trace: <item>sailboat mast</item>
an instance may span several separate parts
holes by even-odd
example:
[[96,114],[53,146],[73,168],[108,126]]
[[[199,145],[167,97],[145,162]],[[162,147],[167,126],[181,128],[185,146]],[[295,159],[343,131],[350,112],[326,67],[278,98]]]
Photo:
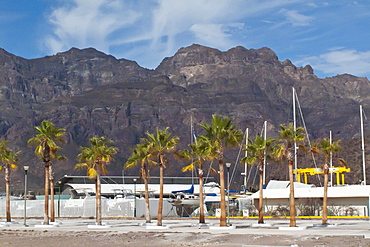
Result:
[[191,145],[193,142],[193,119],[191,114],[190,119],[190,123],[191,121],[190,126],[190,132],[191,138],[190,139]]
[[[296,105],[295,94],[295,89],[294,87],[292,88],[293,92],[293,123],[293,130],[295,134],[296,132]],[[296,171],[297,169],[297,144],[295,140],[294,142],[294,165]],[[295,176],[295,181],[297,181],[297,176]]]
[[[333,186],[333,179],[332,164],[332,153],[330,150],[330,172],[331,170],[330,175],[330,186]],[[332,132],[331,130],[329,135],[330,147],[332,144]]]
[[362,154],[363,172],[363,184],[366,185],[366,169],[365,152],[365,148],[364,131],[363,114],[362,104],[361,106],[360,104],[360,112],[361,128],[361,132],[362,150]]
[[[194,116],[190,115],[190,132],[191,138],[190,137],[190,142],[192,145],[194,141],[194,137],[193,122],[193,117]],[[195,175],[194,177],[195,170],[193,168],[192,173],[192,184],[194,184],[194,179]],[[193,160],[192,161],[193,163]]]
[[[248,165],[247,161],[245,161],[244,168],[244,190],[247,191],[247,175]],[[248,146],[249,134],[249,128],[246,128],[246,139],[245,144],[246,148]],[[248,153],[247,148],[245,152],[245,157],[248,157]]]
[[[263,185],[267,184],[266,183],[266,151],[265,149],[264,155],[263,170]],[[265,121],[264,124],[264,139],[266,142],[267,138],[267,121]]]

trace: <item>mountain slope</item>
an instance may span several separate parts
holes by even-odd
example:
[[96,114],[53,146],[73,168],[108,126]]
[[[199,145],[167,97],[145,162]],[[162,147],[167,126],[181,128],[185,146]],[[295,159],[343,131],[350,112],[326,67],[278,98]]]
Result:
[[[94,135],[103,135],[112,139],[120,151],[110,169],[110,174],[121,174],[122,166],[134,146],[147,131],[151,132],[157,127],[163,128],[168,126],[173,134],[180,136],[183,148],[190,142],[190,126],[192,117],[195,124],[210,121],[212,114],[216,113],[233,117],[237,126],[243,130],[248,127],[253,135],[260,133],[264,120],[268,121],[268,134],[275,138],[280,124],[292,121],[292,87],[296,88],[311,139],[326,137],[331,129],[335,138],[348,140],[358,137],[359,126],[358,107],[363,103],[365,111],[370,108],[369,80],[349,75],[339,75],[335,77],[322,79],[317,78],[310,66],[297,67],[288,60],[280,61],[274,52],[268,48],[252,49],[236,47],[224,52],[198,45],[181,48],[174,56],[165,58],[155,70],[148,70],[140,67],[136,62],[123,59],[118,59],[90,48],[81,50],[73,48],[68,51],[51,56],[29,60],[20,58],[0,49],[0,136],[11,141],[15,148],[22,151],[22,164],[30,164],[34,188],[43,186],[37,182],[42,176],[42,164],[34,157],[33,148],[26,145],[27,140],[34,135],[33,127],[45,119],[52,120],[58,127],[67,128],[67,144],[63,146],[63,154],[68,157],[68,162],[56,166],[56,179],[65,174],[76,174],[73,169],[80,146],[87,145],[89,138]],[[175,161],[167,170],[166,175],[179,175],[181,162]],[[275,177],[284,179],[285,173],[284,168],[273,167]],[[226,154],[227,161],[234,162],[237,150]],[[15,186],[21,188],[21,172],[17,172]],[[358,167],[357,156],[350,156],[354,168]],[[137,175],[136,169],[125,172]],[[201,134],[201,130],[196,126],[195,131]]]

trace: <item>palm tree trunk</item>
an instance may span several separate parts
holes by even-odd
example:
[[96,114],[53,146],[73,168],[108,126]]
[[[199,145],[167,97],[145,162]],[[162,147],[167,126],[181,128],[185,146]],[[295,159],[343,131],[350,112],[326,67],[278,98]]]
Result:
[[96,224],[98,225],[102,225],[101,208],[101,184],[100,177],[99,173],[96,177]]
[[145,191],[145,204],[146,208],[145,215],[146,223],[151,223],[150,211],[149,198],[149,193],[148,180],[148,176],[146,166],[143,166],[142,169],[142,177],[144,181]]
[[44,219],[43,224],[45,225],[49,225],[49,166],[46,162],[45,167],[45,176],[44,193]]
[[200,164],[199,171],[199,205],[200,212],[199,219],[199,223],[205,223],[204,208],[203,188],[203,168],[202,164]]
[[160,191],[158,205],[158,211],[157,226],[162,226],[162,220],[163,202],[163,183],[164,169],[162,161],[162,159],[161,158],[160,165]]
[[327,197],[328,183],[329,177],[328,179],[329,168],[327,164],[325,164],[324,167],[324,189],[323,202],[322,219],[322,225],[326,225],[327,223]]
[[[289,180],[290,182],[290,193],[289,197],[290,203],[290,227],[296,227],[296,215],[295,202],[294,191],[294,187],[293,168],[293,161],[292,159],[288,159]],[[290,151],[291,157],[292,155]],[[289,157],[289,154],[288,155]]]
[[6,222],[11,222],[10,202],[10,170],[8,166],[8,164],[6,164],[5,167],[5,172],[6,190]]
[[262,224],[264,223],[263,212],[263,171],[264,173],[263,164],[263,158],[260,162],[259,167],[259,204],[258,209],[259,215],[258,220],[258,224]]
[[49,172],[50,190],[50,222],[55,222],[55,210],[54,193],[54,179],[52,165],[50,165],[49,168]]
[[225,186],[224,170],[223,159],[223,153],[220,152],[219,159],[219,169],[220,175],[219,173],[220,179],[220,197],[221,195],[220,204],[220,208],[221,212],[220,219],[220,226],[227,226],[226,217],[226,211]]

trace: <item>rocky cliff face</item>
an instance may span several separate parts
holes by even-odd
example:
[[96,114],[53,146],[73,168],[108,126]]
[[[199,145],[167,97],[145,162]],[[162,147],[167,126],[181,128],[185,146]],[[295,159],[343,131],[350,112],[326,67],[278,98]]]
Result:
[[[328,136],[329,130],[333,131],[335,139],[351,139],[358,136],[359,128],[358,106],[363,103],[365,111],[370,108],[370,87],[368,79],[347,75],[340,75],[332,78],[318,79],[309,65],[303,68],[296,67],[289,60],[280,61],[272,50],[265,48],[255,50],[236,47],[225,52],[198,45],[181,48],[173,57],[165,58],[156,70],[148,70],[141,67],[135,62],[116,58],[99,52],[92,48],[81,50],[75,48],[53,56],[29,60],[21,58],[0,50],[0,136],[11,141],[15,148],[22,151],[22,164],[30,164],[34,180],[34,186],[42,187],[41,183],[37,184],[35,178],[42,178],[43,170],[39,161],[35,159],[32,147],[27,147],[26,141],[34,135],[33,127],[45,119],[52,120],[58,127],[67,128],[67,144],[63,146],[63,154],[68,157],[68,161],[56,167],[56,178],[66,174],[76,174],[73,169],[80,146],[87,145],[88,139],[94,135],[103,135],[113,139],[120,152],[110,170],[110,174],[120,175],[122,166],[134,146],[147,131],[152,131],[157,127],[170,127],[172,133],[181,137],[182,148],[189,144],[191,117],[195,124],[210,121],[211,115],[216,113],[233,117],[238,127],[242,129],[249,128],[254,135],[260,132],[264,121],[268,121],[268,133],[275,137],[279,124],[292,121],[292,86],[296,89],[311,139]],[[177,175],[180,169],[174,165],[168,168],[167,175]],[[235,154],[231,152],[226,156],[230,161],[234,160]],[[130,170],[125,173],[137,174],[137,170]],[[22,183],[19,177],[14,186]],[[196,125],[196,132],[200,130]]]

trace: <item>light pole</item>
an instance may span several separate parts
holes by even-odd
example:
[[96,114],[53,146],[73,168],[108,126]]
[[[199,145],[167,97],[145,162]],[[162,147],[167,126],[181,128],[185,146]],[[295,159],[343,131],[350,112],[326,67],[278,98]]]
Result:
[[26,220],[27,213],[26,212],[27,204],[26,206],[27,202],[27,174],[29,167],[30,166],[23,166],[25,173],[25,182],[24,197],[24,226],[27,227]]
[[229,170],[230,170],[231,163],[226,163],[227,171],[227,192],[228,190],[227,196],[228,200],[227,201],[227,218],[228,224],[226,225],[230,226],[230,204],[229,206],[230,202],[230,178],[229,174],[230,174]]
[[136,183],[137,179],[135,178],[133,179],[134,183],[134,216],[136,219]]
[[58,196],[58,218],[60,218],[60,199],[61,189],[61,185],[62,181],[58,180],[57,182],[58,186],[58,193],[59,191]]

